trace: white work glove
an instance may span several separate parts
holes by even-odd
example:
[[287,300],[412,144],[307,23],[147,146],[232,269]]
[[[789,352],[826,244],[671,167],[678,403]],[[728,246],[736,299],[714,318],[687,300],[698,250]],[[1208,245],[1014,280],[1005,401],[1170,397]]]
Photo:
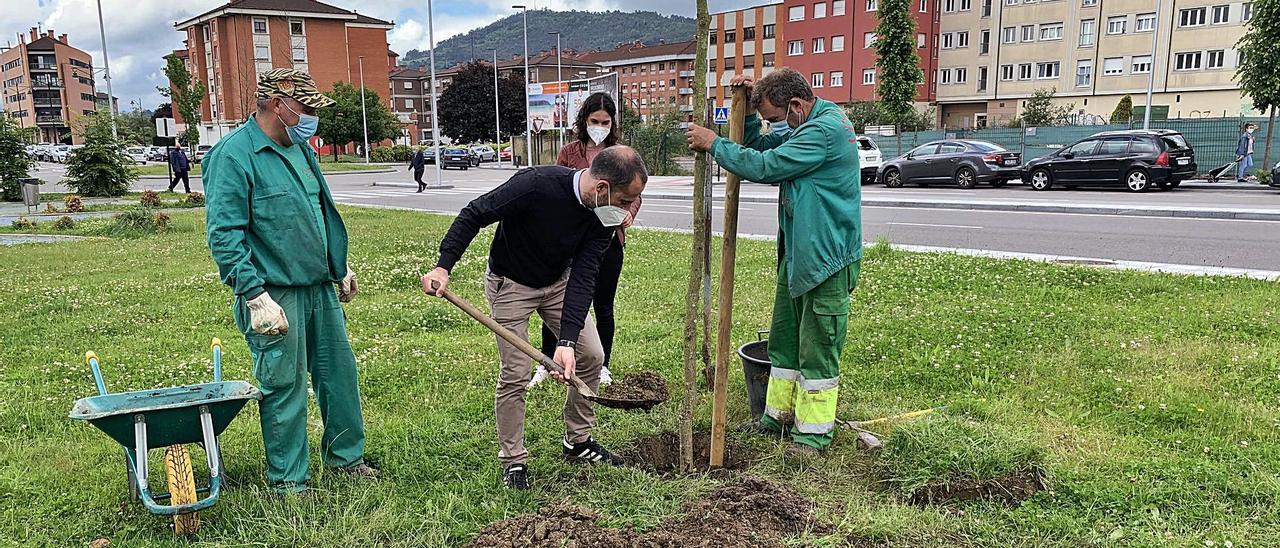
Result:
[[339,302],[346,303],[350,302],[358,291],[358,287],[356,279],[356,275],[348,263],[346,276],[340,281],[339,288]]
[[272,298],[265,290],[262,294],[246,303],[250,311],[251,327],[254,332],[265,335],[285,335],[288,331],[288,321],[282,308]]

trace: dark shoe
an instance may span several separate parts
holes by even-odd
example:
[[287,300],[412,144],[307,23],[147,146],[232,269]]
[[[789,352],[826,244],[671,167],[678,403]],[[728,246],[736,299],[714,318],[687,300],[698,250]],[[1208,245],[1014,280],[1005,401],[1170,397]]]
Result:
[[523,490],[525,491],[530,490],[530,480],[527,464],[518,463],[507,466],[504,471],[502,480],[507,489]]
[[740,424],[734,429],[741,433],[776,438],[781,437],[782,433],[767,426],[759,420],[751,420]]
[[563,440],[563,456],[567,461],[579,463],[588,463],[603,462],[615,466],[621,466],[625,463],[621,457],[605,449],[592,438],[588,438],[585,442],[570,444],[567,439]]
[[372,466],[367,462],[362,462],[355,465],[343,468],[338,468],[334,469],[336,473],[348,475],[352,477],[371,479],[377,479],[380,474],[380,470]]
[[821,450],[805,444],[793,442],[793,443],[789,445],[785,451],[786,456],[790,458],[795,458],[804,459],[815,458],[821,456]]

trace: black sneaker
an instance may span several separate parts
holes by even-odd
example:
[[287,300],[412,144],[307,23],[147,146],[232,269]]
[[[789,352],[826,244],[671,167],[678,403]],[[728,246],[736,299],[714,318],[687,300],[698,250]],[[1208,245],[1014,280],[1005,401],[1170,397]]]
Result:
[[518,490],[530,490],[530,483],[528,467],[526,464],[512,464],[505,468],[503,476],[503,482],[506,488]]
[[588,438],[586,441],[571,445],[567,439],[563,440],[563,457],[570,462],[589,463],[602,462],[615,466],[621,466],[625,463],[621,457],[609,451],[603,447],[592,438]]

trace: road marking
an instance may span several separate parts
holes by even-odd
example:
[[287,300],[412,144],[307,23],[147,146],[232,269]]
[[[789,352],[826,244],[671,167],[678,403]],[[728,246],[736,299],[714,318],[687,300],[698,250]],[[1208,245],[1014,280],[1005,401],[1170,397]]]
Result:
[[958,209],[920,207],[886,206],[880,206],[862,205],[866,208],[936,212],[943,211],[951,213],[986,214],[1015,215],[1042,215],[1075,216],[1134,219],[1158,221],[1164,220],[1175,221],[1250,223],[1256,223],[1273,224],[1280,223],[1280,220],[1236,219],[1197,217],[1179,217],[1140,215],[1105,214],[1091,213],[1022,211]]
[[940,224],[919,223],[898,222],[886,222],[882,224],[890,225],[905,226],[924,227],[947,228],[953,228],[979,230],[985,228],[980,226],[960,225]]

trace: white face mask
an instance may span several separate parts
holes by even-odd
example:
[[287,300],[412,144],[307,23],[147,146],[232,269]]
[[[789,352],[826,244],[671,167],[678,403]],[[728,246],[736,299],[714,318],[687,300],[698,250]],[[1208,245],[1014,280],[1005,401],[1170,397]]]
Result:
[[587,133],[591,140],[597,145],[601,145],[606,139],[611,132],[610,128],[595,126],[587,127]]
[[603,205],[599,205],[598,200],[598,195],[593,196],[593,211],[604,227],[616,227],[622,224],[628,215],[628,211],[619,207],[607,204]]

